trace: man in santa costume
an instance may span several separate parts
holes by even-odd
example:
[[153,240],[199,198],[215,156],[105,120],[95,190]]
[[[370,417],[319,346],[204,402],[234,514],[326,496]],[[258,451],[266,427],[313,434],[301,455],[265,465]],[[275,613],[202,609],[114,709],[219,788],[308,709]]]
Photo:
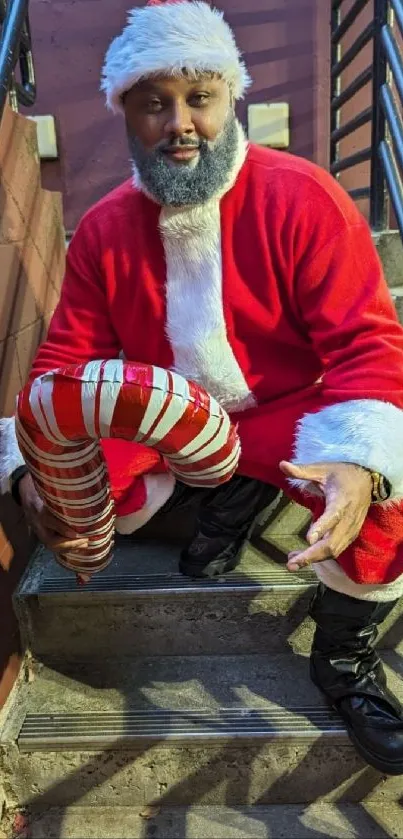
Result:
[[[386,687],[383,668],[373,647],[378,628],[403,590],[403,331],[397,320],[367,224],[337,182],[313,164],[293,156],[248,145],[233,108],[250,82],[232,33],[221,14],[204,3],[185,0],[133,9],[123,32],[109,47],[101,81],[110,109],[124,112],[134,176],[86,213],[69,247],[63,291],[46,340],[35,361],[33,375],[75,362],[118,357],[169,368],[203,385],[228,411],[239,428],[243,452],[237,476],[216,490],[195,490],[174,482],[157,452],[117,440],[104,443],[121,533],[134,532],[162,507],[165,511],[198,500],[198,518],[195,536],[182,555],[181,571],[192,576],[211,576],[232,569],[255,516],[281,488],[314,512],[306,550],[289,556],[289,570],[313,563],[321,582],[309,611],[317,626],[311,658],[311,677],[341,714],[360,753],[382,772],[403,774],[403,714],[398,702]],[[11,477],[12,488],[43,541],[57,549],[82,545],[42,508],[18,451],[12,420],[3,421],[3,482]]]

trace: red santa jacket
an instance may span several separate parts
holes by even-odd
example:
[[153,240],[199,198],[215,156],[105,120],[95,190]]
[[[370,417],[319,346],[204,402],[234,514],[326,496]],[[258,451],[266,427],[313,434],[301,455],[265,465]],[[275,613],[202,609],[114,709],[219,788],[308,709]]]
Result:
[[[196,208],[162,209],[129,181],[106,196],[85,215],[69,247],[66,274],[59,303],[52,320],[47,340],[39,350],[32,376],[71,362],[116,357],[122,350],[126,358],[171,368],[202,383],[238,420],[244,452],[240,469],[246,474],[283,485],[277,462],[294,454],[298,462],[351,461],[379,470],[391,480],[395,497],[403,496],[403,331],[398,322],[368,226],[348,196],[326,172],[299,157],[251,146],[233,174],[233,184],[224,195]],[[156,463],[154,453],[139,451],[130,468],[140,473]],[[127,468],[127,451],[114,442],[116,455]]]

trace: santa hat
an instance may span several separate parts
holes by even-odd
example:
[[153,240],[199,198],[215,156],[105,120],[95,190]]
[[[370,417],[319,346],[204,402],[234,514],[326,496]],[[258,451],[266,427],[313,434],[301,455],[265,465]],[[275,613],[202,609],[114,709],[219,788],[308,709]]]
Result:
[[201,0],[179,0],[163,3],[153,0],[144,7],[132,9],[128,16],[128,23],[121,35],[114,39],[106,54],[102,75],[101,89],[105,91],[108,106],[115,112],[122,108],[121,96],[140,80],[149,76],[162,73],[176,75],[185,70],[191,73],[214,72],[227,81],[235,98],[241,98],[251,81],[236,44],[233,32],[225,21],[221,12]]

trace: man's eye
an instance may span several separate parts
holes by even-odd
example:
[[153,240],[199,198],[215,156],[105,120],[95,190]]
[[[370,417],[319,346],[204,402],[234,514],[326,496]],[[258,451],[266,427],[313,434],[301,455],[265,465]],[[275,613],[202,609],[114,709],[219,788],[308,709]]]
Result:
[[149,112],[154,113],[159,112],[162,108],[162,104],[161,100],[157,99],[151,99],[153,100],[149,100],[146,104],[146,110]]
[[196,107],[200,107],[207,104],[208,101],[210,97],[209,94],[205,93],[197,93],[192,96],[190,102],[192,106]]

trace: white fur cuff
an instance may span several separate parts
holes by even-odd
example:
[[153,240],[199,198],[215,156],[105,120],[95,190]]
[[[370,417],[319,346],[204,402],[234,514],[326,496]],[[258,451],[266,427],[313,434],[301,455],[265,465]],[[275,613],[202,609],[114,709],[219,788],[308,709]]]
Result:
[[367,600],[373,602],[390,602],[395,600],[402,596],[403,592],[403,574],[392,582],[383,584],[359,584],[349,578],[339,564],[334,560],[325,560],[327,561],[313,564],[312,567],[320,581],[324,583],[328,588],[356,599]]
[[392,486],[392,500],[403,499],[403,411],[389,403],[378,400],[364,399],[334,404],[323,409],[317,413],[305,415],[298,423],[293,462],[299,464],[305,464],[323,462],[342,462],[353,463],[377,471],[389,480]]
[[10,491],[10,481],[11,475],[15,469],[24,464],[24,459],[20,451],[17,440],[15,430],[15,417],[0,419],[0,493],[5,494]]
[[145,525],[163,506],[171,496],[175,488],[175,477],[170,473],[164,473],[162,474],[146,474],[144,478],[146,489],[146,502],[143,508],[133,513],[126,515],[117,517],[115,523],[116,531],[123,535],[131,534]]

